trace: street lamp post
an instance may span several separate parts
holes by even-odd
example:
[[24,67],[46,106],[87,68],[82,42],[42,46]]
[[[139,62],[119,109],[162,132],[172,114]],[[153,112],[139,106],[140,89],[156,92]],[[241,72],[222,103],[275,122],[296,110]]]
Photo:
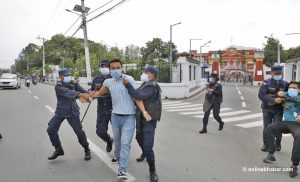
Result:
[[275,39],[272,37],[265,36],[265,38],[268,38],[274,40],[277,44],[277,64],[280,65],[280,43],[279,39]]
[[191,44],[192,40],[203,40],[201,39],[190,39],[190,43],[189,41],[190,44],[189,49],[189,53],[191,53]]
[[201,46],[200,47],[200,56],[199,60],[202,61],[202,47],[204,47],[208,44],[212,42],[210,41],[207,42]]
[[172,81],[172,53],[173,49],[172,44],[172,28],[173,26],[181,24],[183,22],[181,22],[174,24],[170,25],[170,52],[169,57],[170,71],[170,84]]

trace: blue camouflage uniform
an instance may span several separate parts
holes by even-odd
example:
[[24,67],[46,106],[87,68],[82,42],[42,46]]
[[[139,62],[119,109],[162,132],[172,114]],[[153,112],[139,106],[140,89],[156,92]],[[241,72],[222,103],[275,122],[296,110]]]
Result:
[[[65,83],[60,80],[55,87],[55,90],[57,98],[57,105],[56,109],[55,114],[48,124],[48,128],[47,131],[51,141],[52,145],[57,148],[62,145],[59,139],[58,131],[62,122],[66,119],[70,125],[73,129],[78,138],[79,143],[85,148],[89,145],[86,135],[82,128],[82,125],[80,121],[80,117],[79,107],[76,102],[79,93],[87,93],[87,91],[83,88],[76,82]],[[65,74],[64,73],[59,74]]]
[[[258,95],[259,99],[262,101],[261,105],[263,116],[263,122],[264,126],[263,131],[263,141],[264,147],[267,146],[267,126],[273,122],[280,122],[282,121],[283,113],[283,109],[282,104],[278,104],[273,100],[278,97],[277,94],[279,91],[283,91],[287,90],[287,82],[281,79],[282,80],[276,81],[273,77],[266,80],[264,81],[259,90]],[[282,135],[280,133],[276,138],[276,144],[279,146],[281,142]],[[272,66],[272,71],[281,71],[282,68],[279,66]]]
[[[106,142],[109,142],[111,139],[110,135],[107,133],[108,129],[108,124],[111,119],[112,107],[111,95],[110,94],[106,94],[102,96],[101,95],[98,99],[97,110],[97,117],[96,132],[99,137]],[[112,77],[110,76],[98,76],[100,77],[95,77],[92,82],[92,85],[91,90],[94,91],[99,91],[102,86],[103,82],[107,79]]]

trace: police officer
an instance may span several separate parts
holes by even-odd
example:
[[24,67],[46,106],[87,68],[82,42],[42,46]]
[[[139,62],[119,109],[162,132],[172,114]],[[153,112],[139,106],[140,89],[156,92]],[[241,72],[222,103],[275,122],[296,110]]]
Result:
[[[282,67],[279,65],[275,65],[271,67],[271,73],[272,77],[267,80],[264,81],[259,90],[258,96],[261,101],[262,101],[261,105],[263,116],[263,121],[264,125],[263,130],[263,147],[260,149],[265,152],[267,151],[267,126],[273,122],[281,122],[282,120],[283,115],[282,98],[278,97],[277,93],[280,91],[286,91],[288,83],[282,79]],[[281,142],[282,134],[279,134],[276,138],[276,150],[279,151],[281,150]]]
[[[113,143],[114,141],[112,137],[107,133],[108,129],[108,124],[111,119],[112,106],[111,95],[108,93],[98,98],[97,113],[97,117],[96,132],[99,137],[104,141],[107,143],[106,150],[107,152],[111,152]],[[99,70],[101,74],[101,76],[95,77],[92,82],[92,85],[91,90],[94,91],[99,91],[102,86],[103,82],[108,78],[111,78],[110,73],[108,66],[109,64],[109,60],[102,60],[101,63]]]
[[58,131],[62,122],[66,119],[70,125],[73,129],[78,138],[79,142],[84,149],[85,153],[84,160],[91,160],[91,155],[87,138],[84,131],[83,131],[79,116],[79,108],[76,102],[76,99],[80,99],[82,101],[89,101],[89,96],[86,90],[82,88],[79,84],[72,81],[71,73],[69,69],[63,69],[58,71],[60,80],[55,87],[56,94],[57,98],[57,105],[56,109],[55,114],[49,123],[47,131],[50,138],[52,145],[56,148],[52,156],[48,157],[49,160],[53,160],[60,156],[64,155],[64,151],[61,145],[59,138]]
[[156,182],[159,180],[158,176],[156,172],[155,163],[155,158],[153,149],[155,132],[157,121],[160,120],[161,114],[161,96],[160,94],[161,90],[159,85],[154,81],[158,74],[158,70],[156,67],[149,65],[144,69],[144,73],[141,76],[141,81],[143,82],[139,88],[136,91],[131,84],[129,84],[128,80],[124,79],[124,84],[128,90],[128,92],[133,99],[135,99],[138,106],[136,117],[136,139],[143,152],[140,158],[137,159],[138,163],[142,161],[146,158],[148,165],[149,165],[150,179],[151,182]]
[[224,126],[224,123],[219,115],[220,111],[221,104],[223,99],[222,89],[222,85],[219,83],[217,82],[219,81],[218,74],[216,73],[212,73],[211,76],[211,81],[208,85],[207,91],[208,89],[208,91],[205,96],[205,99],[203,107],[204,114],[203,123],[203,129],[198,133],[202,134],[207,133],[207,128],[208,120],[211,110],[213,110],[213,116],[215,120],[219,123],[219,130],[222,130]]

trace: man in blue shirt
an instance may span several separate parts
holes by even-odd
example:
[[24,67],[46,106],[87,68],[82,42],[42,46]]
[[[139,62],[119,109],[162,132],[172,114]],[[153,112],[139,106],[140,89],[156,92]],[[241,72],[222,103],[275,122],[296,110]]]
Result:
[[66,118],[70,125],[73,129],[78,138],[79,143],[81,144],[84,149],[85,153],[84,160],[91,160],[91,155],[86,135],[82,128],[82,125],[80,121],[79,114],[80,116],[79,108],[76,102],[76,98],[85,101],[89,101],[89,95],[86,90],[77,83],[72,80],[71,74],[69,69],[63,69],[58,71],[60,80],[55,87],[55,90],[57,98],[57,105],[56,109],[55,114],[49,122],[47,131],[50,138],[52,144],[55,148],[54,154],[47,159],[53,160],[60,156],[64,155],[64,151],[61,145],[59,138],[58,131],[62,123]]
[[292,154],[291,161],[292,159],[292,164],[291,169],[292,169],[289,173],[292,178],[296,177],[298,175],[297,168],[299,164],[300,160],[300,99],[299,90],[300,86],[299,82],[291,82],[288,87],[288,92],[281,92],[283,91],[278,92],[278,96],[283,97],[284,101],[283,105],[284,109],[284,122],[275,122],[268,126],[267,133],[268,142],[267,149],[268,153],[269,151],[268,157],[264,158],[263,162],[268,163],[275,163],[276,161],[274,156],[275,150],[275,143],[274,145],[275,138],[278,134],[285,133],[291,133],[294,139]]
[[[112,137],[108,134],[108,124],[111,119],[112,103],[110,94],[106,94],[98,98],[97,111],[97,117],[96,132],[99,137],[104,141],[107,143],[106,150],[107,152],[111,152],[113,143],[114,141]],[[109,60],[103,60],[102,59],[101,64],[99,69],[101,76],[95,77],[92,82],[92,85],[91,90],[94,91],[99,91],[102,86],[104,81],[107,79],[111,78],[110,73],[108,66],[109,64]]]
[[134,133],[135,127],[135,105],[134,101],[129,94],[127,90],[123,84],[123,79],[126,78],[135,89],[136,85],[134,79],[128,75],[122,74],[122,62],[118,59],[114,59],[110,61],[109,66],[112,78],[106,79],[103,84],[100,90],[90,95],[92,97],[97,97],[101,96],[110,92],[112,100],[112,108],[113,108],[111,117],[115,148],[114,152],[115,156],[112,160],[112,162],[119,162],[118,174],[118,178],[122,180],[126,180],[127,178],[126,172],[131,148],[131,144]]

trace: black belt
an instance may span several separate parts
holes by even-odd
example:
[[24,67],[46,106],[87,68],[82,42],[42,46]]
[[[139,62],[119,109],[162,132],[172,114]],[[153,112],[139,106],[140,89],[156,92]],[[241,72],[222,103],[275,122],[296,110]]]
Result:
[[130,114],[119,114],[113,113],[120,117],[123,117],[130,116]]

